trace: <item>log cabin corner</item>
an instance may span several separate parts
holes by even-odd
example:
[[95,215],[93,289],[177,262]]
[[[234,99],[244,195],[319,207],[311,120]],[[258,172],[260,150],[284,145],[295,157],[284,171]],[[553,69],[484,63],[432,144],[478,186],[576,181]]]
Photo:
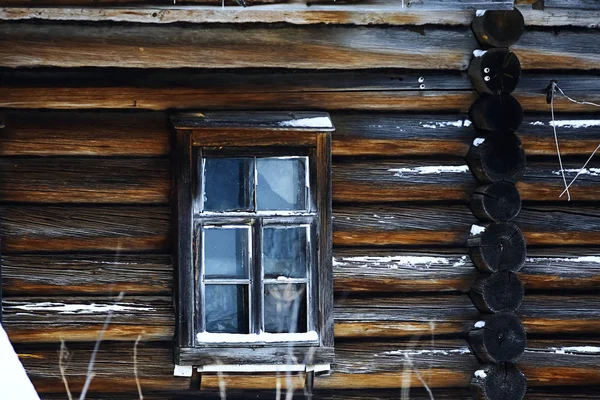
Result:
[[[0,322],[40,399],[349,399],[484,400],[600,399],[600,139],[600,2],[593,0],[107,0],[0,0]],[[8,400],[24,398],[9,381],[3,388]]]

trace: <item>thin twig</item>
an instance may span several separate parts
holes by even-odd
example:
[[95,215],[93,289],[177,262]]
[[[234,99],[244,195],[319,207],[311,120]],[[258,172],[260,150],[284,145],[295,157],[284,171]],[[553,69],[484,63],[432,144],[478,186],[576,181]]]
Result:
[[[110,323],[112,316],[112,310],[109,309],[103,326],[99,334],[92,353],[88,367],[86,379],[82,391],[80,395],[79,400],[84,400],[92,380],[95,375],[93,369],[96,357],[97,354],[104,335]],[[125,292],[120,292],[120,293],[116,300],[115,299],[115,304],[122,300]]]
[[555,142],[559,161],[560,169],[568,198],[569,202],[571,199],[567,184],[560,151],[556,127],[554,112],[554,95],[557,85],[553,80],[551,88],[551,110],[552,124],[554,135]]
[[138,391],[139,396],[139,400],[143,400],[144,398],[142,392],[138,374],[137,361],[137,348],[139,343],[142,338],[142,334],[139,334],[135,342],[133,352],[134,370],[134,374]]
[[425,389],[428,393],[430,397],[430,400],[435,400],[432,392],[427,383],[425,382],[420,373],[414,366],[412,360],[408,354],[405,354],[405,359],[411,367],[412,370],[423,385]]
[[63,363],[63,360],[68,357],[68,350],[63,339],[61,339],[60,351],[59,358],[59,369],[61,376],[61,378],[64,384],[67,395],[69,400],[73,400],[72,396],[66,376],[65,371],[66,369]]
[[565,190],[561,193],[559,197],[562,197],[567,190],[573,184],[580,174],[584,172],[587,165],[591,160],[600,147],[600,143],[595,149],[588,159],[573,179],[569,184]]

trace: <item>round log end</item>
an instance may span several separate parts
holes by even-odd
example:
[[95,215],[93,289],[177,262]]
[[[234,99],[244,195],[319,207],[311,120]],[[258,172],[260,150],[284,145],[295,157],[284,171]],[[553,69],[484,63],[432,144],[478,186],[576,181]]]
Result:
[[479,321],[469,333],[468,341],[475,355],[481,363],[490,363],[513,362],[519,358],[524,352],[526,345],[526,334],[523,326],[517,316],[512,313],[501,313],[493,315],[484,321]]
[[519,82],[521,74],[521,66],[518,57],[510,50],[503,48],[498,48],[478,53],[479,57],[474,57],[469,66],[468,73],[472,83],[475,88],[479,93],[496,94],[510,93],[514,91]]
[[487,366],[475,372],[471,381],[471,388],[474,398],[480,400],[522,400],[525,396],[527,388],[527,381],[525,376],[514,364],[504,363],[502,364]]
[[475,178],[484,183],[505,182],[510,182],[514,183],[521,179],[525,172],[526,158],[525,153],[520,140],[516,134],[512,133],[490,133],[483,137],[477,138],[472,142],[466,157],[469,167]]
[[514,184],[507,182],[496,182],[498,183],[480,186],[476,188],[471,198],[470,206],[473,213],[479,220],[499,222],[511,220],[517,216],[521,209],[521,200],[520,195]]
[[479,43],[485,47],[508,47],[514,44],[519,40],[523,33],[525,28],[524,18],[520,11],[516,8],[512,10],[490,10],[481,14],[477,14],[472,23],[472,29]]
[[515,273],[508,271],[498,271],[498,272],[478,278],[472,285],[469,295],[474,304],[481,313],[493,313],[515,311],[521,305],[524,295],[524,288],[518,277]]
[[482,272],[493,273],[499,271],[511,271],[516,272],[520,270],[525,263],[526,253],[526,244],[524,236],[518,227],[512,223],[505,222],[503,223],[493,223],[479,232],[473,229],[467,243],[468,251],[471,258],[478,270]]
[[491,132],[514,132],[521,126],[523,119],[523,109],[519,102],[511,94],[493,95],[484,93],[474,102],[469,111],[470,120],[471,120],[476,129]]

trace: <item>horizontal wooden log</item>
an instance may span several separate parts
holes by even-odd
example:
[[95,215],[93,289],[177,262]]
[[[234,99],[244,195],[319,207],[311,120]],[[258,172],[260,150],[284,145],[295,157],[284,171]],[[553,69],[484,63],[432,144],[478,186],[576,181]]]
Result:
[[[425,338],[406,342],[347,342],[336,345],[336,362],[331,375],[315,377],[314,390],[315,395],[327,389],[346,390],[400,388],[414,388],[418,394],[424,380],[432,389],[451,388],[467,388],[472,374],[480,367],[464,340],[443,340],[433,342]],[[577,392],[577,387],[600,384],[600,376],[596,367],[597,352],[577,353],[569,351],[573,343],[566,341],[530,341],[517,366],[525,372],[530,387],[541,387],[565,385]],[[185,396],[189,378],[172,377],[173,366],[170,356],[170,343],[162,343],[154,345],[139,345],[137,357],[138,370],[143,393],[162,390]],[[118,379],[123,380],[119,386],[121,393],[136,392],[133,370],[133,343],[104,343],[98,353],[94,369],[96,374],[92,382],[92,392],[102,393],[111,392],[111,385],[118,384]],[[58,368],[58,343],[54,349],[17,346],[17,351],[39,393],[65,393]],[[71,346],[67,343],[70,353],[66,363],[66,377],[75,393],[79,391],[86,373],[93,344]],[[241,388],[273,388],[276,381],[271,374],[255,375],[252,380],[225,373],[222,379],[232,385],[225,388],[234,391]],[[593,342],[580,341],[574,345],[584,349],[594,349]],[[206,381],[218,386],[218,377],[211,377]],[[292,379],[294,385],[302,385],[302,380]],[[286,382],[282,381],[282,389],[285,393]],[[358,398],[358,391],[350,399]],[[417,373],[422,375],[423,381],[419,380]]]
[[[335,202],[358,202],[369,203],[403,201],[449,201],[467,203],[478,185],[464,160],[440,161],[436,162],[415,160],[403,162],[377,161],[371,160],[354,162],[333,162],[333,198]],[[556,162],[529,162],[523,179],[516,184],[523,201],[550,201],[567,200],[567,196],[559,197],[565,188],[560,175],[560,168]],[[590,165],[571,187],[571,200],[592,201],[600,200],[600,175],[594,165]],[[568,183],[574,178],[585,161],[584,159],[576,161],[564,161]],[[576,168],[570,167],[578,164]]]
[[25,206],[3,205],[0,209],[0,220],[3,230],[2,253],[51,251],[56,252],[83,251],[101,251],[113,253],[143,251],[168,251],[171,245],[169,235],[170,211],[168,206],[136,207],[97,207]]
[[[176,68],[188,67],[199,68],[235,68],[264,67],[333,69],[408,68],[466,69],[473,49],[478,47],[465,27],[450,29],[424,29],[423,33],[398,27],[375,27],[313,26],[302,28],[284,26],[267,28],[254,26],[240,31],[226,26],[204,27],[192,30],[177,26],[109,26],[95,25],[78,26],[72,23],[56,24],[32,24],[17,22],[0,25],[0,34],[5,38],[0,47],[0,66],[12,68],[42,66],[65,67],[87,67]],[[595,69],[600,58],[593,32],[562,32],[558,35],[545,31],[526,31],[521,39],[513,48],[524,69],[575,69],[590,70]]]
[[[149,206],[143,207],[106,206],[84,207],[5,205],[0,207],[0,218],[3,228],[2,253],[92,251],[113,252],[168,251],[170,247],[170,220],[168,207]],[[467,206],[368,206],[339,206],[334,209],[333,245],[347,246],[376,245],[452,245],[461,247],[465,245],[471,226],[476,220]],[[600,210],[596,207],[571,205],[571,207],[555,207],[547,206],[525,207],[514,221],[522,230],[529,246],[600,245]]]
[[92,159],[84,158],[1,158],[0,163],[0,173],[2,177],[0,184],[0,201],[11,202],[48,203],[131,203],[139,204],[169,203],[171,192],[171,161],[167,158],[140,158],[134,159],[96,158]]
[[[464,335],[478,320],[480,315],[467,296],[440,296],[420,297],[392,297],[336,298],[335,311],[336,324],[335,331],[336,338],[385,337],[405,337],[423,335]],[[600,314],[593,304],[598,300],[592,296],[537,296],[527,295],[517,313],[528,334],[554,334],[593,333],[600,325]]]
[[169,131],[170,127],[166,115],[161,113],[77,112],[54,112],[20,111],[4,113],[5,126],[0,137],[0,155],[5,156],[35,155],[46,156],[66,155],[105,156],[166,156],[170,153]]
[[[42,70],[33,73],[26,70],[5,70],[3,74],[3,85],[0,89],[0,106],[12,108],[57,108],[76,109],[95,108],[150,109],[161,110],[178,108],[225,109],[248,109],[248,104],[252,103],[253,109],[280,110],[316,109],[333,110],[370,110],[445,111],[466,112],[477,98],[465,73],[460,72],[412,71],[368,71],[276,72],[267,74],[258,72],[223,72],[213,73],[202,71],[160,73],[129,70],[116,70],[102,74],[69,70],[59,72]],[[551,80],[558,80],[560,85],[566,92],[580,100],[599,102],[600,97],[594,88],[600,87],[600,80],[596,75],[537,74],[525,73],[515,94],[526,111],[549,111],[545,90]],[[595,112],[598,108],[588,105],[575,104],[558,95],[555,101],[555,111]]]
[[124,292],[128,295],[171,295],[173,287],[173,269],[170,255],[126,254],[115,253],[104,255],[91,254],[87,255],[75,254],[41,255],[37,254],[17,255],[6,255],[2,256],[3,296],[49,295],[78,294],[97,295]]
[[552,8],[575,9],[596,10],[600,10],[600,5],[597,1],[591,0],[545,0],[544,7]]
[[[465,246],[472,225],[477,223],[467,206],[434,207],[430,206],[388,206],[362,205],[360,206],[334,208],[333,240],[335,245],[344,246],[396,246],[429,245]],[[575,245],[596,245],[600,243],[600,237],[597,233],[600,229],[600,210],[591,206],[567,208],[544,206],[537,207],[524,207],[514,222],[522,229],[528,246]]]
[[[70,8],[66,7],[37,7],[19,6],[0,8],[0,20],[19,21],[38,19],[53,21],[106,21],[163,24],[180,22],[189,23],[286,23],[303,25],[320,23],[337,24],[372,25],[378,24],[395,25],[470,25],[475,13],[470,10],[448,10],[440,11],[424,10],[412,7],[398,8],[402,5],[392,0],[391,5],[354,7],[338,3],[335,5],[315,5],[291,4],[270,6],[265,5],[243,8],[239,7],[197,6],[192,9],[182,8],[168,9],[150,6],[141,7],[123,6],[116,8],[105,8],[101,10],[89,7]],[[518,6],[524,16],[526,26],[573,26],[596,28],[600,19],[600,12],[595,10],[548,8],[544,10],[535,10],[528,4]]]
[[4,315],[3,324],[12,342],[21,342],[34,343],[39,342],[50,343],[62,340],[69,341],[95,341],[110,312],[111,314],[110,322],[102,340],[135,340],[141,334],[144,341],[171,340],[174,332],[174,311],[171,297],[145,297],[125,296],[122,301],[111,301],[111,297],[66,297],[62,296],[49,298],[23,297],[5,298],[2,303]]
[[[53,158],[0,158],[0,172],[3,178],[0,182],[0,202],[31,203],[168,204],[171,196],[171,162],[165,158],[68,158],[57,157]],[[436,162],[416,159],[408,162],[386,161],[368,161],[348,162],[344,159],[335,159],[333,166],[333,201],[338,202],[360,202],[371,203],[397,201],[448,201],[467,204],[477,184],[464,160],[451,159]],[[524,201],[550,201],[567,200],[567,196],[559,197],[564,189],[558,164],[554,162],[534,162],[528,164],[524,178],[516,185]],[[593,161],[571,188],[572,200],[587,201],[600,200],[600,178]],[[564,160],[568,182],[575,177],[585,160]]]
[[[316,26],[305,29],[290,27],[250,27],[242,31],[225,26],[204,27],[192,30],[176,26],[83,26],[71,24],[31,24],[16,22],[0,25],[0,34],[4,39],[0,46],[0,66],[13,68],[34,66],[79,67],[87,66],[104,67],[164,68],[238,68],[261,67],[304,68],[330,68],[343,69],[392,67],[415,68],[466,69],[472,49],[477,47],[473,39],[464,28],[455,30],[427,30],[426,34],[401,28],[352,28],[336,26]],[[55,38],[53,44],[48,47],[48,38]],[[587,57],[579,62],[585,65]],[[32,51],[36,47],[35,58]]]
[[[190,384],[190,378],[173,376],[174,367],[172,357],[171,342],[153,345],[141,344],[137,350],[137,368],[134,370],[134,342],[130,343],[103,343],[97,354],[93,369],[94,375],[89,388],[91,393],[106,393],[115,392],[137,394],[136,369],[139,378],[139,382],[145,397],[153,392],[161,390],[179,391],[188,389]],[[30,347],[17,347],[17,353],[37,391],[42,394],[53,393],[65,395],[65,389],[59,368],[60,344],[56,344],[50,349],[38,349]],[[67,353],[63,363],[65,367],[65,377],[72,392],[77,393],[81,392],[86,376],[89,363],[93,348],[93,342],[85,345],[74,346],[67,342]]]
[[[127,340],[134,341],[140,333],[146,341],[172,341],[174,330],[174,314],[171,297],[145,297],[127,296],[120,302],[115,304],[109,297],[64,297],[54,296],[49,301],[48,297],[7,298],[3,300],[3,323],[12,343],[54,343],[63,340],[74,342],[95,341],[109,311],[112,311],[112,318],[103,339],[109,341]],[[410,337],[416,335],[444,335],[463,336],[479,318],[479,313],[467,295],[438,295],[434,296],[389,297],[373,296],[359,298],[338,296],[335,301],[335,338],[396,337]],[[517,313],[529,334],[591,334],[600,329],[600,312],[596,306],[597,297],[583,295],[571,296],[527,295]]]
[[[170,255],[121,254],[93,255],[64,254],[50,255],[22,254],[23,255],[3,255],[3,296],[7,296],[100,295],[123,291],[128,295],[171,295],[173,275]],[[476,270],[464,250],[449,250],[446,254],[438,249],[392,250],[375,250],[363,248],[349,248],[334,250],[334,283],[336,292],[390,292],[401,293],[424,292],[456,292],[467,293],[476,276]],[[527,289],[537,291],[563,289],[574,291],[592,291],[600,289],[600,252],[592,250],[566,249],[531,250],[519,275]]]

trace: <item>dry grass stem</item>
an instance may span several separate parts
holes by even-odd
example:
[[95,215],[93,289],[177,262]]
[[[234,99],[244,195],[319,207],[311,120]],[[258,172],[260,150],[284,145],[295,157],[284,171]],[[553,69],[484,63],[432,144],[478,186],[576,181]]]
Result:
[[139,399],[139,400],[143,400],[144,398],[142,393],[140,381],[139,380],[137,364],[137,348],[139,343],[142,338],[142,334],[139,334],[137,338],[134,345],[133,354],[134,370],[134,374],[138,391]]
[[64,360],[68,358],[69,354],[68,350],[63,339],[61,339],[60,351],[59,356],[59,369],[64,386],[69,400],[73,400],[72,396],[66,376],[65,372],[66,368],[64,364]]

